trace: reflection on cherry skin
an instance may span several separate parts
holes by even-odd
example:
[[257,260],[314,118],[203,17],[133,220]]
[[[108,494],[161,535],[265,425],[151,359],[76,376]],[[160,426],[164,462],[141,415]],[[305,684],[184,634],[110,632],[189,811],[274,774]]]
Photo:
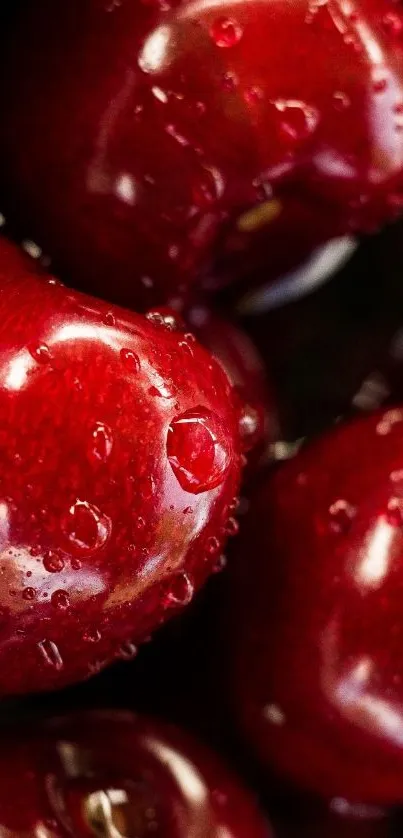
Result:
[[403,672],[401,652],[403,625],[401,602],[403,578],[403,410],[397,408],[342,426],[309,446],[276,473],[262,481],[242,527],[238,558],[233,571],[234,704],[245,738],[263,762],[298,783],[328,798],[340,797],[358,803],[391,804],[400,800],[403,771]]
[[[399,38],[401,13],[386,0],[333,0],[329,2],[261,0],[224,2],[106,3],[102,0],[72,0],[55,5],[49,0],[41,0],[21,15],[12,36],[2,47],[0,74],[6,82],[0,87],[2,209],[24,234],[48,251],[69,280],[104,296],[143,306],[185,294],[197,273],[207,281],[216,255],[227,253],[234,278],[257,252],[272,265],[274,250],[277,276],[293,268],[324,240],[357,229],[368,229],[399,211],[403,199],[398,189],[403,159],[403,51]],[[276,242],[285,225],[288,246],[280,254]],[[303,222],[305,206],[309,223]]]
[[0,693],[22,692],[58,686],[87,676],[115,658],[129,656],[127,642],[131,648],[176,609],[188,603],[196,589],[215,566],[227,534],[239,476],[240,448],[238,422],[231,385],[216,362],[192,338],[141,317],[71,292],[51,278],[35,273],[35,266],[4,240],[0,245],[0,686]]
[[0,757],[0,826],[2,834],[8,838],[61,838],[73,834],[78,838],[163,838],[272,838],[271,830],[260,815],[254,800],[218,758],[178,729],[161,723],[124,713],[102,711],[80,715],[2,734]]

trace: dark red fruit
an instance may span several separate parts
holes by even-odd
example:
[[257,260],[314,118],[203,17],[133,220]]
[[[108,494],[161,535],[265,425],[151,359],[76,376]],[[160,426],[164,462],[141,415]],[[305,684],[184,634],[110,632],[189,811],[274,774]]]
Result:
[[45,724],[37,728],[3,734],[0,758],[0,824],[3,833],[18,838],[45,835],[49,838],[119,838],[124,835],[132,838],[191,838],[271,838],[271,830],[259,813],[253,799],[228,770],[214,755],[179,730],[164,724],[123,713],[99,712],[79,715]]
[[[20,15],[18,27],[2,46],[0,108],[1,195],[5,210],[26,234],[51,253],[67,277],[110,298],[123,298],[141,306],[149,299],[159,302],[186,290],[193,276],[209,266],[216,243],[229,252],[242,250],[245,239],[265,240],[270,261],[270,225],[295,205],[298,220],[305,205],[311,230],[320,229],[319,237],[310,235],[308,249],[326,238],[352,228],[367,228],[401,209],[402,195],[398,188],[403,161],[403,80],[402,15],[389,0],[357,0],[346,5],[342,0],[220,3],[201,4],[188,0],[135,3],[94,0],[71,0],[54,5],[53,0],[39,0]],[[286,267],[294,254],[292,225],[288,224]],[[299,259],[301,223],[295,231]]]
[[239,398],[240,420],[240,427],[243,449],[250,454],[255,464],[263,454],[268,454],[269,444],[275,440],[278,433],[274,392],[270,389],[268,378],[264,363],[252,341],[240,327],[219,316],[205,306],[195,306],[187,312],[186,319],[200,341],[220,363],[232,383]]
[[277,838],[398,838],[400,833],[395,831],[395,826],[388,812],[376,807],[366,806],[362,804],[352,805],[346,800],[342,798],[334,798],[329,804],[319,800],[311,800],[308,796],[299,797],[294,793],[282,801],[281,807],[273,805],[270,809],[271,817],[276,833]]
[[235,633],[234,706],[247,740],[265,765],[271,765],[283,775],[327,797],[342,797],[354,801],[389,804],[401,800],[403,773],[403,408],[396,408],[341,427],[310,446],[261,484],[244,525],[234,576],[233,629]]
[[58,686],[87,676],[114,658],[132,656],[139,641],[176,609],[189,602],[194,591],[216,565],[222,544],[233,525],[232,511],[239,478],[239,430],[231,385],[219,366],[194,339],[145,318],[71,292],[51,278],[34,274],[36,266],[3,240],[0,253],[0,695]]

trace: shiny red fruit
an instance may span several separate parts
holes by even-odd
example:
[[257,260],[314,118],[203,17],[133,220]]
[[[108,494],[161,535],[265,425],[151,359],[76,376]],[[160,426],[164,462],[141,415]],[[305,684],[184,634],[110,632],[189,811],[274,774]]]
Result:
[[375,807],[366,806],[362,804],[352,805],[346,800],[342,798],[335,798],[329,803],[317,800],[310,800],[308,796],[300,799],[295,794],[284,799],[281,809],[271,808],[270,811],[277,838],[400,838],[389,812]]
[[241,440],[244,450],[249,453],[251,460],[256,464],[263,455],[268,455],[270,442],[274,442],[278,433],[275,396],[270,386],[264,363],[251,339],[242,328],[218,315],[208,308],[201,305],[192,307],[187,313],[185,318],[200,341],[220,363],[232,383],[239,398]]
[[71,292],[51,278],[34,273],[36,266],[3,240],[0,251],[0,695],[58,686],[87,676],[115,657],[131,657],[137,643],[173,611],[189,602],[194,591],[215,566],[221,546],[233,524],[232,511],[239,478],[239,435],[231,385],[219,366],[191,336],[173,332],[162,324]]
[[353,802],[390,804],[401,800],[403,773],[403,408],[395,408],[338,428],[304,450],[260,486],[243,526],[238,561],[234,570],[233,629],[235,633],[234,706],[246,739],[263,764],[324,796],[345,798]]
[[43,724],[37,728],[3,733],[0,757],[0,825],[3,833],[18,838],[45,835],[49,838],[63,838],[73,835],[77,838],[119,838],[124,835],[133,838],[191,838],[269,838],[273,833],[260,815],[253,799],[226,767],[214,755],[176,728],[126,713],[98,712],[84,714]]
[[[310,236],[308,250],[325,238],[352,228],[370,227],[402,208],[402,194],[397,192],[403,161],[403,79],[402,14],[389,0],[330,0],[326,3],[303,0],[202,3],[190,0],[133,3],[98,0],[71,0],[54,5],[53,0],[38,0],[22,13],[13,35],[2,45],[0,107],[1,209],[53,256],[64,276],[109,298],[124,298],[134,305],[163,301],[186,290],[196,272],[208,278],[214,250],[242,251],[245,240],[266,237],[269,263],[271,223],[296,202],[298,219],[305,204],[308,218],[316,217],[320,240]],[[286,266],[294,252],[292,228],[287,239]],[[299,259],[301,224],[295,226]]]

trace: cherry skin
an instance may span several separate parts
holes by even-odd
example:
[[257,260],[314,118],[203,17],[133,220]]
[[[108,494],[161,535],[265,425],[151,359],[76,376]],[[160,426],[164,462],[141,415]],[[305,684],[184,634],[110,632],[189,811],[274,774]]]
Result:
[[[403,199],[397,189],[403,162],[403,48],[399,38],[403,17],[388,0],[356,0],[352,3],[264,0],[202,4],[193,0],[136,3],[71,0],[62,3],[40,0],[27,8],[1,50],[0,141],[2,211],[53,257],[64,277],[107,298],[129,301],[133,307],[160,303],[185,292],[195,274],[206,275],[215,251],[240,250],[244,239],[265,240],[270,263],[270,226],[296,199],[298,207],[315,206],[319,239],[354,228],[370,227],[399,210]],[[291,228],[287,243],[286,265],[293,250]]]
[[391,804],[400,800],[403,774],[403,663],[402,659],[403,613],[401,605],[403,572],[403,409],[394,408],[339,427],[299,453],[273,476],[265,477],[251,502],[250,510],[241,530],[238,559],[233,570],[232,629],[234,633],[233,700],[237,717],[247,741],[265,766],[273,766],[279,773],[323,796],[373,804]]
[[244,451],[248,453],[248,462],[252,465],[257,465],[269,448],[270,443],[275,441],[278,432],[275,395],[269,381],[264,362],[250,337],[239,325],[224,318],[205,306],[196,304],[186,312],[186,321],[203,346],[208,349],[224,369],[239,396],[240,424],[241,437]]
[[231,385],[217,363],[199,346],[193,336],[174,332],[157,322],[72,292],[52,279],[35,272],[35,265],[4,240],[0,248],[0,694],[31,691],[58,686],[86,677],[117,656],[128,657],[135,653],[134,645],[174,611],[189,602],[194,591],[214,569],[222,544],[233,525],[232,510],[239,479],[240,448],[238,422]]
[[102,711],[84,714],[42,724],[36,728],[3,734],[0,758],[0,824],[4,834],[16,836],[37,836],[39,830],[51,838],[66,838],[72,834],[78,838],[119,838],[123,836],[146,838],[151,834],[158,838],[220,837],[237,838],[271,838],[272,834],[249,794],[219,759],[180,730],[162,723],[124,713]]

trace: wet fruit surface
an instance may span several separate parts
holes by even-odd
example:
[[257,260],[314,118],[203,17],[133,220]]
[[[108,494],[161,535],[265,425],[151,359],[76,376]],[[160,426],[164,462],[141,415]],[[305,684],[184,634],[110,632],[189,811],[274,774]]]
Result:
[[403,412],[399,407],[341,427],[304,450],[260,486],[243,527],[238,560],[234,572],[233,629],[236,635],[234,673],[236,690],[235,707],[248,742],[264,763],[326,797],[343,797],[353,802],[392,803],[400,800],[403,765],[402,733],[403,715],[402,619],[403,541]]
[[115,658],[127,656],[127,640],[132,647],[176,609],[187,604],[213,567],[231,526],[234,497],[238,488],[240,451],[238,419],[230,383],[214,360],[192,339],[145,318],[70,292],[51,278],[35,273],[35,266],[4,240],[0,246],[0,658],[0,693],[29,691],[61,685],[90,675]]
[[238,325],[219,316],[206,307],[201,305],[192,307],[186,314],[186,319],[200,341],[219,362],[232,382],[239,397],[240,421],[241,438],[244,450],[249,453],[251,462],[255,464],[268,448],[269,444],[275,440],[277,433],[276,401],[268,380],[268,371],[253,342]]
[[100,712],[72,717],[2,736],[0,769],[3,780],[0,795],[0,824],[4,834],[16,836],[37,836],[39,832],[53,838],[61,838],[73,834],[78,838],[150,838],[188,838],[194,836],[217,838],[271,838],[271,830],[260,815],[253,799],[228,770],[215,756],[176,728],[125,713]]
[[[218,241],[236,255],[253,236],[263,234],[295,203],[299,230],[302,207],[306,206],[310,229],[320,228],[319,239],[358,227],[367,229],[402,208],[398,182],[403,160],[403,53],[400,37],[401,12],[387,0],[362,0],[347,4],[339,2],[268,2],[203,4],[184,0],[178,3],[104,3],[97,0],[76,0],[55,6],[48,0],[42,0],[20,17],[14,36],[2,48],[0,107],[2,130],[0,139],[2,207],[25,233],[51,254],[65,277],[102,295],[144,306],[185,292],[195,273],[205,271]],[[286,262],[294,248],[287,246]],[[287,223],[291,243],[293,226]]]

